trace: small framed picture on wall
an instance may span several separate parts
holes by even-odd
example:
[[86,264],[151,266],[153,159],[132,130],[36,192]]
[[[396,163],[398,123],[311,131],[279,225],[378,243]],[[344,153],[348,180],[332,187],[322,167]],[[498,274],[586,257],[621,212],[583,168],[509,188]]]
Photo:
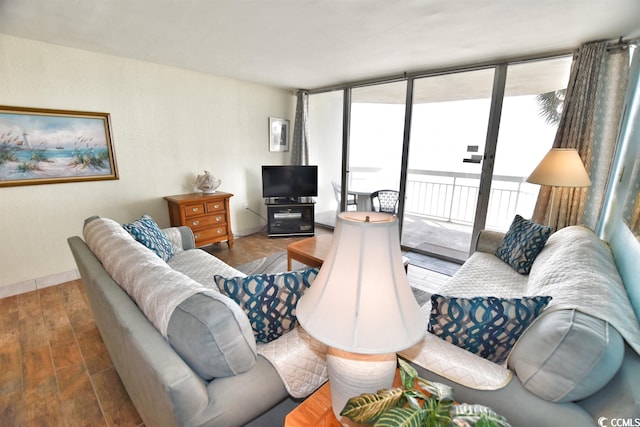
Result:
[[273,152],[284,151],[289,151],[289,120],[278,118],[269,118],[269,150]]

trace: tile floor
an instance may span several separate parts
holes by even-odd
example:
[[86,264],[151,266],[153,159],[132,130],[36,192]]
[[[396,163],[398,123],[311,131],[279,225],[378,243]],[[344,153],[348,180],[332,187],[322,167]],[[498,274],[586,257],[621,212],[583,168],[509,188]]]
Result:
[[[94,322],[87,298],[80,280],[74,280],[59,285],[0,299],[0,426],[58,426],[62,427],[81,426],[93,427],[106,426],[138,427],[144,425],[120,381]],[[225,243],[211,246],[207,250],[231,265],[237,265],[285,250],[287,244],[299,238],[283,238],[269,239],[263,232],[236,239],[234,249],[230,250]],[[409,265],[410,282],[426,291],[431,291],[448,276]],[[317,234],[331,232],[318,227]]]

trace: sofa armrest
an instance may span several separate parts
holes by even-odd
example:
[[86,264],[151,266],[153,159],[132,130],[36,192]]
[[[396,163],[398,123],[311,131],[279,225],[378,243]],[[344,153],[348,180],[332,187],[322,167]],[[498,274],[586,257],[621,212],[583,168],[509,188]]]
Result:
[[512,372],[504,367],[454,345],[430,333],[426,333],[424,339],[414,346],[397,354],[421,367],[463,386],[478,390],[497,390],[506,386],[512,380]]
[[178,227],[172,227],[166,228],[162,230],[172,243],[175,251],[178,252],[184,250],[195,249],[195,239],[192,231],[189,227],[185,226],[180,226]]
[[491,254],[495,254],[496,251],[500,243],[503,238],[505,233],[493,231],[485,230],[481,230],[475,242],[474,248],[474,252],[477,251],[483,252]]

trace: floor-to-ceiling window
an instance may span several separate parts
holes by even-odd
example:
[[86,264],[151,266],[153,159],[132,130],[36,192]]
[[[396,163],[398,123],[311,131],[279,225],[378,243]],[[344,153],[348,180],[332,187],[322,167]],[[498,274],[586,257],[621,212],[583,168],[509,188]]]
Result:
[[571,63],[571,57],[563,57],[551,60],[526,62],[509,66],[507,70],[505,89],[490,196],[485,228],[501,231],[506,231],[516,213],[529,219],[532,215],[540,185],[529,184],[525,180],[552,146],[559,120]]
[[370,194],[377,190],[392,190],[399,191],[405,114],[406,81],[400,81],[355,88],[351,90],[350,105],[350,125],[348,143],[348,153],[347,184],[348,192],[356,196],[359,210],[371,210]]
[[409,155],[402,238],[402,245],[427,253],[433,253],[455,259],[466,258],[471,242],[469,224],[473,224],[481,172],[481,159],[484,152],[494,75],[494,68],[476,70],[415,79],[414,83]]
[[[474,227],[506,230],[516,213],[530,218],[539,186],[525,183],[526,177],[552,145],[556,125],[554,119],[560,111],[571,61],[568,56],[430,75],[426,73],[400,80],[311,95],[310,101],[318,110],[327,109],[315,117],[312,111],[312,144],[327,148],[326,142],[314,140],[314,133],[326,134],[325,126],[332,130],[332,145],[338,136],[337,123],[342,123],[341,145],[323,160],[334,178],[364,201],[370,191],[385,188],[400,190],[403,207],[399,213],[402,224],[402,244],[406,248],[464,262],[468,255]],[[329,96],[334,102],[321,101]],[[413,89],[407,98],[407,87]],[[359,209],[369,207],[361,203]]]
[[315,94],[309,98],[309,124],[310,142],[309,146],[311,163],[318,165],[318,195],[315,208],[316,216],[316,222],[333,225],[335,221],[335,216],[338,209],[338,199],[334,191],[332,183],[340,184],[342,173],[342,162],[341,157],[343,142],[343,91],[338,91]]

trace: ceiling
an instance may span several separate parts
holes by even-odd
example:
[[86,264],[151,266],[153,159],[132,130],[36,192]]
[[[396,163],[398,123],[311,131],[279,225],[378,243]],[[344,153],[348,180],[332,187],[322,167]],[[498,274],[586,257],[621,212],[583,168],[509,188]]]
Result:
[[86,50],[162,64],[284,88],[314,89],[396,74],[445,68],[570,50],[584,42],[603,39],[636,38],[640,36],[640,0],[416,0],[111,0],[0,0],[0,33]]

